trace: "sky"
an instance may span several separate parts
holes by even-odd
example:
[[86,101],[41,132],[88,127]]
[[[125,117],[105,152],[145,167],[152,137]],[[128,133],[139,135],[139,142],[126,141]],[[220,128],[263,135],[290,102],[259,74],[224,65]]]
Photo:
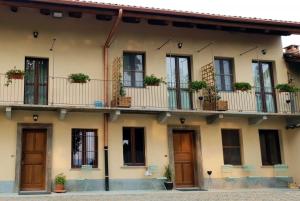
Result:
[[[171,9],[196,12],[216,14],[239,16],[248,17],[256,17],[268,19],[285,20],[292,21],[296,21],[300,22],[300,0],[233,0],[88,0],[90,1],[110,3],[115,3],[128,5],[145,6],[149,7]],[[286,37],[282,37],[283,45],[284,47],[291,44],[295,44],[300,45],[300,35],[294,35]]]

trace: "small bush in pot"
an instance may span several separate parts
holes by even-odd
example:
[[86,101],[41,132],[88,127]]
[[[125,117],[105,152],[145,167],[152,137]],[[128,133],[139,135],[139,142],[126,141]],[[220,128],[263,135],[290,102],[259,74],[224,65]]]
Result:
[[12,80],[15,79],[23,79],[25,72],[22,70],[16,69],[16,67],[13,68],[15,69],[12,69],[6,72],[5,75],[7,79],[7,81],[5,85],[7,86],[12,83]]
[[66,176],[62,173],[58,174],[55,178],[55,192],[65,192],[65,190]]
[[162,83],[164,83],[163,78],[159,78],[155,76],[153,74],[149,76],[145,76],[144,81],[145,86],[158,86]]
[[277,84],[276,87],[277,90],[278,88],[279,92],[296,92],[300,91],[300,89],[290,84]]
[[169,165],[165,167],[164,177],[167,179],[164,181],[164,183],[166,190],[172,190],[173,188],[172,176],[172,172],[170,167]]
[[71,74],[69,75],[69,79],[71,83],[87,83],[89,80],[90,82],[90,80],[89,76],[82,73],[78,73],[76,74]]
[[197,92],[202,89],[206,89],[208,85],[207,84],[205,81],[193,81],[189,83],[191,84],[190,85],[189,87],[191,91],[193,91]]
[[242,91],[248,91],[252,89],[251,85],[249,83],[245,82],[238,82],[234,83],[234,86],[235,90]]

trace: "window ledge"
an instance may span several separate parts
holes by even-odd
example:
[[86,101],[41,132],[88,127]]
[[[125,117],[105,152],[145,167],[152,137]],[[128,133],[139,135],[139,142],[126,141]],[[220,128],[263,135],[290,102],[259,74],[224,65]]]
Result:
[[121,166],[122,170],[124,168],[125,169],[129,169],[142,168],[147,168],[147,166],[130,166],[125,165]]
[[262,165],[261,168],[272,168],[273,170],[274,166],[272,165]]

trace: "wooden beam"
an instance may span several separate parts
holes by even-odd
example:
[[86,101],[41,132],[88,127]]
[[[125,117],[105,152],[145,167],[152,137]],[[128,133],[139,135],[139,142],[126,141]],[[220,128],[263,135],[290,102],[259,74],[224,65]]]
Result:
[[67,114],[67,110],[65,109],[60,109],[59,114],[59,118],[60,120],[64,120]]
[[262,123],[264,121],[268,119],[268,117],[264,115],[262,116],[248,118],[248,124],[251,125],[258,125]]
[[116,121],[118,119],[121,114],[120,110],[116,110],[114,111],[109,114],[109,120],[112,122]]
[[12,108],[10,107],[6,107],[5,110],[5,115],[8,120],[11,120],[12,118]]
[[158,118],[158,122],[162,124],[166,122],[169,117],[171,117],[171,113],[167,112],[162,112],[164,113],[159,114]]
[[224,117],[224,115],[222,114],[215,114],[217,115],[213,115],[206,117],[206,120],[207,124],[211,124],[215,123],[221,119],[225,118]]

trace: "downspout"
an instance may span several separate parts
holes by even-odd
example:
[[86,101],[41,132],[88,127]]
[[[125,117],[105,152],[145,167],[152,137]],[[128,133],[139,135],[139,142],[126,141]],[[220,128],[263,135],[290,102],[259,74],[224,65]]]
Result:
[[[109,87],[108,82],[109,84],[108,61],[108,52],[109,48],[112,43],[112,39],[115,33],[122,18],[123,12],[122,8],[121,10],[120,8],[118,14],[117,18],[114,23],[107,38],[103,49],[104,57],[104,100],[105,108],[109,106],[109,98],[108,90],[109,92]],[[109,192],[109,174],[108,155],[108,125],[109,113],[104,113],[104,152],[105,172],[105,190]]]

